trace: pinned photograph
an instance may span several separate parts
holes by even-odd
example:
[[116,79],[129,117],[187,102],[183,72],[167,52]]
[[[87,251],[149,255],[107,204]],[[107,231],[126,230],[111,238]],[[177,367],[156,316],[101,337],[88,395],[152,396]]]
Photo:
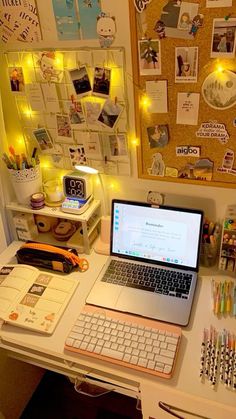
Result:
[[94,73],[93,88],[92,93],[99,96],[108,97],[110,93],[111,73],[111,69],[103,67],[95,67]]
[[71,101],[67,104],[70,122],[71,125],[75,125],[76,126],[75,128],[84,123],[85,123],[85,119],[84,115],[81,101]]
[[214,19],[213,22],[212,38],[211,53],[212,58],[216,57],[220,57],[235,58],[235,44],[236,38],[235,40],[236,28],[236,18],[231,18],[227,20],[223,18],[221,19]]
[[111,160],[115,160],[123,158],[127,158],[128,156],[127,139],[125,134],[112,134],[107,136],[109,144],[110,158]]
[[158,39],[147,39],[145,40],[141,40],[138,42],[139,52],[139,63],[140,75],[160,75],[161,73],[161,57],[160,40]]
[[198,47],[175,47],[175,83],[197,82],[198,60]]
[[156,126],[148,127],[147,130],[148,137],[150,148],[161,147],[163,147],[168,144],[169,139],[168,126],[169,125],[154,125]]
[[23,72],[23,68],[21,67],[10,67],[9,66],[8,71],[10,82],[10,87],[12,92],[24,92],[25,88],[24,77]]
[[74,69],[68,70],[70,78],[75,90],[75,93],[79,96],[83,96],[88,95],[91,91],[92,90],[87,70],[85,66],[81,66],[80,68],[76,68]]
[[111,100],[112,99],[107,99],[104,104],[102,108],[101,112],[97,120],[107,127],[112,128],[115,126],[123,110],[122,106],[116,102]]
[[33,131],[33,134],[38,143],[40,150],[43,152],[51,151],[53,148],[53,143],[49,133],[45,128],[40,128]]
[[67,115],[56,114],[57,133],[58,137],[65,138],[70,138],[72,137],[72,133],[69,116]]

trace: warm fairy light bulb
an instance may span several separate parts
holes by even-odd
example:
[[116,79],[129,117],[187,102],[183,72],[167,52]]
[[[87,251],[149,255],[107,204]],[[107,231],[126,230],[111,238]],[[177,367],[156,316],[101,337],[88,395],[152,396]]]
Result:
[[56,67],[60,68],[61,70],[63,67],[63,55],[61,53],[57,53],[56,55],[55,62]]
[[139,145],[139,139],[135,137],[133,137],[130,142],[131,142],[131,145],[135,147]]
[[140,102],[141,103],[141,107],[146,110],[148,110],[146,109],[150,106],[151,102],[150,98],[146,95],[143,95]]
[[218,64],[216,68],[216,72],[218,73],[222,73],[225,69],[224,68],[221,64]]
[[33,67],[34,65],[33,60],[31,55],[27,57],[26,63],[28,67]]
[[28,108],[29,109],[25,109],[24,114],[25,112],[25,116],[28,118],[31,118],[32,116],[32,111]]
[[21,136],[19,136],[16,140],[17,144],[18,145],[16,146],[21,148],[25,146],[25,142],[23,137]]

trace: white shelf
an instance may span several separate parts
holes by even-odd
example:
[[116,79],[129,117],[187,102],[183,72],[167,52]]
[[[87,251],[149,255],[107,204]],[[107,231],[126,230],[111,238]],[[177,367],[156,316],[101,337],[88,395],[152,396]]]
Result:
[[6,207],[8,210],[26,213],[38,214],[46,216],[55,217],[61,218],[69,220],[86,221],[88,221],[95,210],[99,208],[100,204],[100,200],[93,200],[90,205],[88,209],[82,214],[71,214],[66,212],[62,212],[61,207],[53,207],[45,206],[41,209],[37,210],[31,208],[30,206],[19,204],[16,202],[12,202],[6,205]]
[[[83,233],[82,234],[82,243],[79,243],[84,253],[89,254],[91,251],[90,239],[92,234],[97,227],[100,221],[100,200],[93,200],[86,211],[81,214],[63,212],[60,207],[53,207],[45,206],[39,210],[32,209],[29,205],[23,205],[16,202],[12,202],[6,205],[7,210],[9,210],[10,214],[10,222],[12,226],[12,231],[15,231],[14,235],[16,240],[17,236],[17,233],[15,228],[13,219],[14,213],[18,212],[23,213],[27,213],[49,217],[53,217],[67,220],[80,222]],[[49,244],[60,246],[68,247],[68,241],[61,241],[54,238],[51,232],[45,233],[40,232],[36,240],[44,243]]]

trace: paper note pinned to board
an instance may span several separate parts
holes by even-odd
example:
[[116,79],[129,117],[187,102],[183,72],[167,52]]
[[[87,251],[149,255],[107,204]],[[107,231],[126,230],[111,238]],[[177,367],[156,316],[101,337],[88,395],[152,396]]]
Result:
[[148,109],[149,113],[167,113],[168,111],[167,98],[167,80],[160,80],[156,81],[147,81],[146,84],[146,93],[150,100],[150,105]]

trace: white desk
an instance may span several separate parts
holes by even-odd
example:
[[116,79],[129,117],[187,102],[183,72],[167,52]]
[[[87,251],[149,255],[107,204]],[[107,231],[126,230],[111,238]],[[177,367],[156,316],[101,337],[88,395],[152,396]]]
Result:
[[[95,280],[107,257],[93,253],[86,257],[90,263],[90,269],[85,273],[70,273],[77,277],[80,284],[53,335],[49,337],[5,324],[0,331],[0,347],[5,349],[10,355],[29,363],[48,369],[56,371],[74,378],[79,375],[87,374],[92,377],[100,378],[117,386],[122,393],[133,395],[141,394],[143,418],[167,419],[171,416],[158,407],[159,400],[208,417],[214,419],[236,418],[236,393],[219,383],[213,391],[208,382],[202,383],[199,379],[200,355],[200,344],[204,327],[209,329],[212,324],[219,332],[224,328],[232,332],[236,330],[234,318],[217,319],[211,311],[211,277],[203,275],[207,270],[200,272],[199,282],[197,288],[189,326],[183,329],[183,334],[173,378],[169,380],[153,377],[143,373],[137,372],[84,356],[71,354],[64,351],[64,343],[71,326],[77,317],[91,286]],[[14,256],[21,242],[13,242],[1,255],[1,264],[10,263],[16,263]]]

